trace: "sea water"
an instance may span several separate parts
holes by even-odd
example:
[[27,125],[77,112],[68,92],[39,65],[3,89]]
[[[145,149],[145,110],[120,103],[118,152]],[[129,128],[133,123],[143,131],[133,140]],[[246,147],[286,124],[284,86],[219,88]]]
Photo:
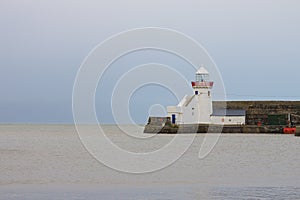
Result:
[[[222,134],[213,150],[203,159],[198,159],[198,154],[205,135],[197,135],[194,142],[181,158],[171,165],[158,171],[144,174],[131,174],[117,171],[104,165],[91,156],[79,139],[74,125],[0,125],[0,199],[147,199],[300,199],[300,143],[300,138],[292,135]],[[135,152],[147,152],[163,146],[172,139],[175,135],[157,135],[145,144],[140,140],[135,140],[125,135],[116,125],[107,125],[103,127],[107,135],[115,144],[122,148]]]

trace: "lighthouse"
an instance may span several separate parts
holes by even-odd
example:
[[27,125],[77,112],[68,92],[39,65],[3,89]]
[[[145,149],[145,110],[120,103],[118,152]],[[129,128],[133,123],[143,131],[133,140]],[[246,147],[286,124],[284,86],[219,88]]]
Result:
[[195,133],[195,131],[199,133],[205,133],[209,131],[209,127],[217,127],[211,130],[217,130],[221,127],[227,128],[225,132],[244,131],[244,128],[246,120],[246,110],[242,109],[228,109],[218,106],[213,106],[212,95],[212,89],[214,85],[214,82],[210,80],[209,73],[204,67],[200,67],[195,73],[195,79],[191,83],[194,93],[184,96],[177,106],[167,106],[167,117],[149,117],[148,123],[145,127],[144,133],[177,133],[179,130],[188,133]]
[[196,72],[195,76],[195,80],[191,82],[193,88],[194,94],[192,95],[185,95],[182,99],[177,106],[168,106],[167,108],[168,116],[173,124],[211,124],[211,117],[213,110],[212,105],[211,90],[213,86],[213,82],[209,78],[209,73],[204,67],[200,67]]
[[196,80],[191,82],[194,92],[195,97],[196,99],[199,112],[198,113],[198,118],[197,123],[206,123],[204,124],[210,123],[210,118],[213,112],[212,100],[211,95],[211,90],[213,86],[214,82],[209,80],[209,72],[203,67],[201,67],[197,70],[196,74],[195,79]]

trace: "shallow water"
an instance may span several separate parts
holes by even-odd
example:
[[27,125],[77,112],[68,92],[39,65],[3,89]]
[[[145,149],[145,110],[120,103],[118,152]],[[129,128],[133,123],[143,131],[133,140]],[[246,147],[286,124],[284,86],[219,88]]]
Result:
[[[145,174],[131,174],[119,172],[109,168],[100,163],[89,154],[82,145],[73,125],[0,125],[0,199],[119,199],[299,199],[300,195],[300,158],[297,154],[300,150],[300,139],[290,135],[254,135],[230,134],[222,135],[212,152],[202,160],[197,157],[204,135],[198,135],[190,148],[180,159],[170,166],[156,172]],[[158,135],[146,144],[125,136],[116,126],[105,126],[105,130],[109,138],[119,146],[128,150],[146,152],[162,146],[172,139],[173,135]]]

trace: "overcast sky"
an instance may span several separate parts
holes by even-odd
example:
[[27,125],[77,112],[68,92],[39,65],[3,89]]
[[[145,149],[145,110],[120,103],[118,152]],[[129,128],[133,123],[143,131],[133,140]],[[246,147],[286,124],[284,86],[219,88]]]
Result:
[[[23,1],[1,0],[0,5],[0,103],[0,123],[72,123],[72,90],[76,74],[83,60],[94,47],[109,36],[128,29],[153,26],[173,29],[181,32],[195,39],[205,47],[216,63],[222,75],[229,99],[237,100],[256,99],[300,99],[299,87],[300,67],[300,24],[300,1],[295,0],[269,1],[256,0],[247,1],[237,0],[211,1],[176,1],[172,0],[162,1],[64,1]],[[144,123],[147,119],[149,105],[160,102],[163,105],[175,104],[177,100],[170,94],[161,88],[149,87],[149,91],[154,92],[147,96],[140,91],[134,93],[131,109],[133,119],[138,123]],[[158,52],[143,52],[143,56],[132,55],[116,64],[131,66],[145,62],[162,61],[164,55],[158,54],[162,57],[157,60]],[[106,105],[110,105],[109,98],[97,95],[97,112],[106,113],[101,116],[100,123],[114,123],[111,113]],[[170,59],[170,65],[182,62]],[[187,76],[193,78],[192,70]]]

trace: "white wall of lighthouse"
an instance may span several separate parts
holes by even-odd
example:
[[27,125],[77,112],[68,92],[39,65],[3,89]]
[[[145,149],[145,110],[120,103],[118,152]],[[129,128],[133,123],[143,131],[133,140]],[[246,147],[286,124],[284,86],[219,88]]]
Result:
[[168,115],[171,119],[172,123],[181,124],[207,124],[211,122],[211,116],[213,111],[212,104],[211,90],[213,86],[213,82],[209,80],[209,73],[204,67],[200,67],[196,74],[195,81],[192,81],[192,86],[195,93],[191,96],[186,95],[177,106],[168,106],[167,109]]

